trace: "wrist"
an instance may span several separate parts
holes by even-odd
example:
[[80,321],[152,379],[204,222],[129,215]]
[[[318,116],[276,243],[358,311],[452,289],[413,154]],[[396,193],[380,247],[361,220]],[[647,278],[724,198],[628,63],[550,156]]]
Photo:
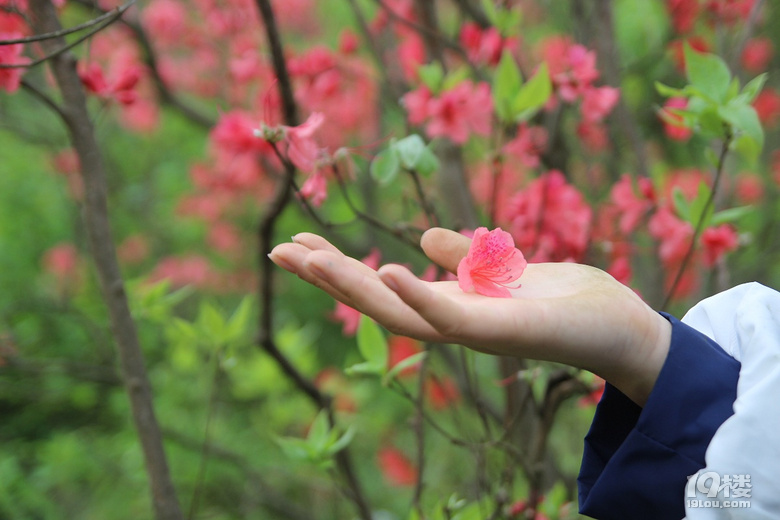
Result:
[[672,328],[671,324],[665,317],[647,307],[648,319],[646,323],[647,331],[642,337],[642,341],[636,345],[636,352],[634,369],[628,373],[629,377],[624,384],[623,392],[638,405],[643,407],[653,389],[668,355],[671,342]]

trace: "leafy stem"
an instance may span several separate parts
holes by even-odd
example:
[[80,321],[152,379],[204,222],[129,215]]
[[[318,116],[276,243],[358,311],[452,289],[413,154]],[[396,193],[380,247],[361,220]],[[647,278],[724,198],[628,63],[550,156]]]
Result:
[[676,290],[679,285],[687,267],[691,260],[696,247],[697,241],[703,230],[707,220],[707,216],[713,206],[723,172],[726,158],[733,139],[733,135],[730,131],[723,141],[721,150],[718,159],[714,176],[713,185],[697,223],[685,256],[682,261],[678,269],[673,282],[665,297],[661,310],[666,310],[672,299]]

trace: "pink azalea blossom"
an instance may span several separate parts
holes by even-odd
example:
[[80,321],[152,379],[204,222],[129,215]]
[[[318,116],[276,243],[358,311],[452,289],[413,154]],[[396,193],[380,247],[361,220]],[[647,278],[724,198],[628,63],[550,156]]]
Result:
[[687,141],[692,135],[692,130],[682,125],[683,119],[680,115],[672,112],[672,109],[685,109],[687,106],[687,99],[680,97],[671,97],[665,104],[659,115],[664,123],[664,132],[670,139],[680,141]]
[[389,484],[396,487],[414,486],[418,478],[418,470],[410,460],[397,448],[384,444],[377,454],[377,459],[382,475]]
[[560,98],[569,103],[573,102],[598,79],[599,73],[596,64],[596,53],[579,44],[572,44],[568,38],[556,36],[544,41],[542,50],[543,60],[548,63],[552,81]]
[[415,90],[410,91],[402,97],[402,103],[408,115],[408,120],[410,124],[415,125],[423,124],[429,116],[428,105],[432,97],[430,90],[427,87],[423,86]]
[[141,21],[147,33],[152,37],[155,42],[168,46],[178,43],[186,31],[187,8],[178,0],[155,0],[155,2],[148,3],[144,8],[141,15]]
[[429,137],[447,137],[457,144],[465,143],[472,133],[479,135],[486,136],[490,134],[491,126],[491,117],[493,104],[489,85],[482,83],[475,86],[469,81],[464,81],[453,88],[444,92],[437,98],[432,98],[428,103],[428,111],[430,118],[425,130]]
[[587,248],[590,238],[592,211],[582,195],[575,187],[568,183],[560,171],[552,170],[529,183],[527,188],[514,195],[507,212],[511,222],[511,232],[516,242],[521,249],[534,251],[531,261],[577,261],[581,259]]
[[292,163],[300,170],[307,173],[315,171],[320,148],[313,136],[325,120],[322,113],[315,112],[311,114],[303,124],[293,127],[283,126],[286,135],[287,151],[287,156]]
[[548,136],[546,129],[540,126],[533,126],[529,127],[524,123],[518,127],[517,135],[503,147],[503,152],[517,160],[524,166],[528,168],[534,168],[540,165],[540,156],[547,146]]
[[733,227],[727,224],[725,224],[707,229],[702,233],[701,242],[704,248],[704,261],[707,266],[712,266],[718,262],[725,254],[736,249],[739,243],[737,234]]
[[[7,65],[20,65],[30,63],[30,59],[22,55],[23,49],[23,44],[0,45],[0,64]],[[0,68],[0,90],[5,90],[10,93],[14,92],[18,89],[21,82],[21,76],[25,73],[26,68]],[[23,36],[19,33],[4,33],[0,32],[0,41],[4,40],[17,39]]]
[[641,220],[648,212],[652,207],[654,203],[654,192],[652,184],[650,180],[646,178],[639,178],[636,182],[636,190],[633,181],[630,175],[624,174],[621,178],[613,187],[611,193],[611,200],[618,207],[620,214],[619,225],[620,231],[624,234],[629,234],[635,229]]
[[476,23],[468,22],[463,25],[460,35],[460,39],[461,45],[465,48],[470,60],[478,64],[497,65],[500,60],[503,50],[514,42],[507,40],[505,41],[495,27],[489,27],[483,30]]
[[512,297],[509,288],[517,288],[519,284],[513,287],[512,284],[518,280],[527,265],[526,261],[521,251],[515,247],[512,235],[498,228],[489,231],[484,226],[475,230],[468,254],[459,263],[457,271],[459,287],[466,292],[473,290],[481,295],[496,297]]
[[576,128],[577,135],[582,141],[584,151],[588,153],[600,152],[607,149],[610,143],[605,126],[599,122],[594,122],[586,120],[581,120]]
[[582,102],[580,109],[582,114],[583,120],[590,122],[599,122],[610,113],[619,100],[620,94],[619,89],[611,87],[595,87],[584,90]]
[[757,204],[761,202],[764,197],[765,189],[764,182],[760,176],[746,172],[742,172],[737,177],[735,191],[736,197],[739,202],[745,204]]
[[71,243],[60,243],[46,251],[42,261],[44,270],[53,275],[58,279],[62,281],[68,278],[75,276],[79,261],[79,255],[75,246]]
[[[391,336],[388,341],[388,369],[390,369],[405,359],[417,354],[423,350],[420,344],[417,340],[404,336]],[[420,368],[421,364],[418,363],[407,367],[400,371],[397,377],[401,378],[415,374]]]
[[440,377],[431,376],[425,382],[425,391],[426,397],[432,408],[436,410],[442,410],[450,407],[450,406],[458,403],[460,399],[460,395],[457,387],[452,379],[448,377]]
[[693,228],[690,223],[684,221],[675,216],[671,210],[666,207],[662,207],[652,216],[648,224],[648,229],[651,236],[659,241],[659,249],[658,254],[664,266],[668,267],[677,265],[683,260],[687,253],[693,234]]
[[667,8],[672,19],[672,23],[677,33],[687,33],[694,27],[696,20],[699,15],[700,9],[699,0],[666,0]]
[[327,198],[327,180],[323,172],[319,170],[315,170],[307,179],[302,186],[300,190],[300,195],[305,199],[310,201],[313,206],[317,207],[321,206],[322,202]]
[[748,72],[756,74],[766,71],[773,56],[773,45],[771,40],[765,37],[751,38],[746,42],[741,55],[741,60],[743,68]]
[[746,20],[752,11],[755,0],[708,0],[705,7],[717,20],[728,25],[734,24],[742,20]]
[[411,34],[400,43],[397,50],[397,54],[404,77],[408,81],[412,81],[416,80],[418,75],[417,70],[420,66],[424,64],[426,59],[426,55],[424,42],[421,37],[415,34]]
[[770,87],[765,87],[757,96],[753,102],[753,106],[762,124],[769,128],[775,127],[780,119],[780,95],[777,90]]
[[257,126],[257,120],[250,114],[241,110],[232,110],[221,115],[217,123],[211,131],[209,137],[214,150],[218,155],[223,153],[227,155],[253,153],[269,148],[267,143],[256,137],[254,131]]

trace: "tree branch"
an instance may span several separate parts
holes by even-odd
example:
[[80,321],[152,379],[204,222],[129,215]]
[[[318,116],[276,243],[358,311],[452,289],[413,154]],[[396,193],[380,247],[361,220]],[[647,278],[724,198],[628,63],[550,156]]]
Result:
[[[86,97],[76,69],[76,58],[63,50],[66,46],[64,40],[60,37],[42,40],[44,51],[51,56],[51,67],[62,95],[63,119],[80,162],[85,191],[84,198],[84,220],[105,303],[108,309],[124,381],[129,398],[135,427],[139,437],[149,478],[155,517],[159,520],[182,520],[183,516],[170,476],[159,427],[153,408],[152,392],[146,371],[135,324],[131,315],[112,237],[108,218],[106,176],[102,155],[95,138],[94,129],[86,107]],[[29,5],[35,32],[41,34],[52,33],[62,30],[54,8],[49,0],[30,0]]]
[[[258,228],[258,256],[260,272],[260,296],[261,308],[259,338],[260,346],[276,360],[284,372],[322,409],[327,410],[329,421],[332,427],[335,422],[330,398],[323,394],[294,367],[278,349],[273,339],[273,263],[268,256],[273,246],[273,236],[276,223],[291,199],[295,170],[288,162],[285,166],[284,177],[279,183],[272,199],[261,218]],[[272,62],[282,103],[282,110],[284,121],[287,126],[298,126],[298,113],[291,82],[285,61],[283,48],[276,23],[274,12],[269,0],[256,0],[256,4],[261,16],[272,57]],[[360,516],[363,520],[371,520],[372,515],[360,484],[354,472],[348,449],[343,449],[334,456],[338,468],[345,479],[350,498],[357,508]]]

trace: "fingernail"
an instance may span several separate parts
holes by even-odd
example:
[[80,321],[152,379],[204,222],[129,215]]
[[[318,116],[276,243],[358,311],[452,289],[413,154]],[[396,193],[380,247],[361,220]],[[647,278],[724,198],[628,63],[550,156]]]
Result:
[[326,279],[326,272],[324,267],[313,261],[306,264],[306,268],[313,274],[319,278]]
[[396,280],[391,276],[386,275],[382,277],[382,280],[385,285],[395,292],[398,292],[399,288],[399,287]]
[[293,243],[297,243],[296,236],[297,238],[297,235],[293,235],[291,236],[291,240]]
[[294,273],[296,270],[292,265],[285,260],[276,256],[275,257],[272,253],[267,255],[271,261],[280,267],[286,270]]

